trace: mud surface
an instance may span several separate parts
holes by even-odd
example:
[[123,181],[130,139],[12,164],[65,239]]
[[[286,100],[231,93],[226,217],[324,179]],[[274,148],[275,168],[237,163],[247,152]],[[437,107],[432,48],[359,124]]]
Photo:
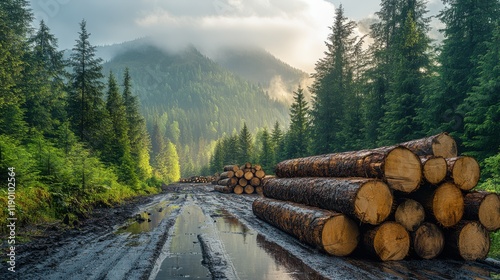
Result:
[[500,263],[491,259],[481,262],[467,262],[455,260],[410,260],[395,262],[378,262],[362,256],[339,258],[326,255],[256,218],[252,213],[251,206],[257,195],[222,194],[212,191],[212,186],[203,184],[180,184],[169,186],[162,194],[147,198],[142,198],[113,209],[99,209],[76,230],[62,232],[54,228],[45,232],[46,237],[36,239],[29,243],[19,246],[15,274],[8,272],[4,260],[1,265],[0,279],[241,279],[456,279],[481,279],[500,278]]

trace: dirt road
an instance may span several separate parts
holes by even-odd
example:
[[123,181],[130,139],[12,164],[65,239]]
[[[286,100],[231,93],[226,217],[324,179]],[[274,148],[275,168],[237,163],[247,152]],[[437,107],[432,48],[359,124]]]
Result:
[[7,271],[3,263],[0,279],[48,279],[280,279],[402,279],[406,278],[421,279],[487,279],[500,277],[500,264],[490,259],[483,262],[466,262],[454,260],[412,260],[382,263],[361,257],[339,258],[328,256],[302,243],[255,217],[250,207],[256,195],[221,194],[212,191],[212,185],[194,184],[170,185],[162,194],[113,209],[99,210],[78,231],[74,230],[61,234],[56,233],[50,238],[41,239],[21,246],[15,275]]

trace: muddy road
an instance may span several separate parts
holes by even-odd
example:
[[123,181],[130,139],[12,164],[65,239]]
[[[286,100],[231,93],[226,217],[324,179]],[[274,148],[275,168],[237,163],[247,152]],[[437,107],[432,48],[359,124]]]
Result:
[[221,194],[213,191],[212,185],[196,184],[179,184],[170,186],[161,194],[113,209],[100,210],[93,214],[93,218],[84,223],[79,230],[68,231],[62,234],[55,232],[46,237],[21,246],[15,274],[7,273],[3,263],[0,279],[187,279],[374,279],[487,279],[500,277],[500,264],[494,260],[488,259],[482,262],[466,262],[454,260],[412,260],[382,263],[361,257],[343,258],[331,257],[299,242],[294,238],[258,219],[252,214],[251,205],[257,195]]

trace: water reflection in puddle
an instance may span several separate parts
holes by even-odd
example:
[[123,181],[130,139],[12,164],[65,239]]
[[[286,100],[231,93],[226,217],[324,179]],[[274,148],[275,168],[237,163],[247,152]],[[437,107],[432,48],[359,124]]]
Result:
[[117,233],[121,233],[126,232],[134,234],[139,234],[144,232],[148,232],[152,230],[158,226],[164,218],[168,216],[174,210],[179,207],[175,205],[168,205],[168,201],[163,201],[139,213],[134,217],[134,221],[129,225],[119,229]]

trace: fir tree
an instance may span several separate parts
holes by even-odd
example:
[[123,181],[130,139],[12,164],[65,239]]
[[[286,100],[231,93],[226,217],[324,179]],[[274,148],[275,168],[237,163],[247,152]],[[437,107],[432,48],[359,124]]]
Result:
[[237,149],[238,153],[237,159],[240,164],[251,161],[252,154],[253,150],[252,140],[252,136],[248,130],[246,123],[244,123],[239,135],[238,140],[238,144]]
[[261,142],[262,148],[260,152],[259,161],[259,162],[264,170],[267,174],[271,174],[274,170],[275,160],[275,154],[272,143],[271,137],[268,131],[265,127],[262,133]]
[[271,142],[275,160],[273,163],[273,165],[285,159],[286,159],[284,137],[282,130],[281,130],[279,122],[276,121],[274,125],[273,129],[271,133]]
[[310,124],[309,117],[309,111],[308,104],[305,100],[303,90],[299,84],[298,90],[294,92],[294,102],[291,106],[290,112],[290,116],[291,122],[288,134],[289,134],[289,140],[287,144],[287,154],[289,158],[294,158],[308,156],[310,140],[309,128]]

